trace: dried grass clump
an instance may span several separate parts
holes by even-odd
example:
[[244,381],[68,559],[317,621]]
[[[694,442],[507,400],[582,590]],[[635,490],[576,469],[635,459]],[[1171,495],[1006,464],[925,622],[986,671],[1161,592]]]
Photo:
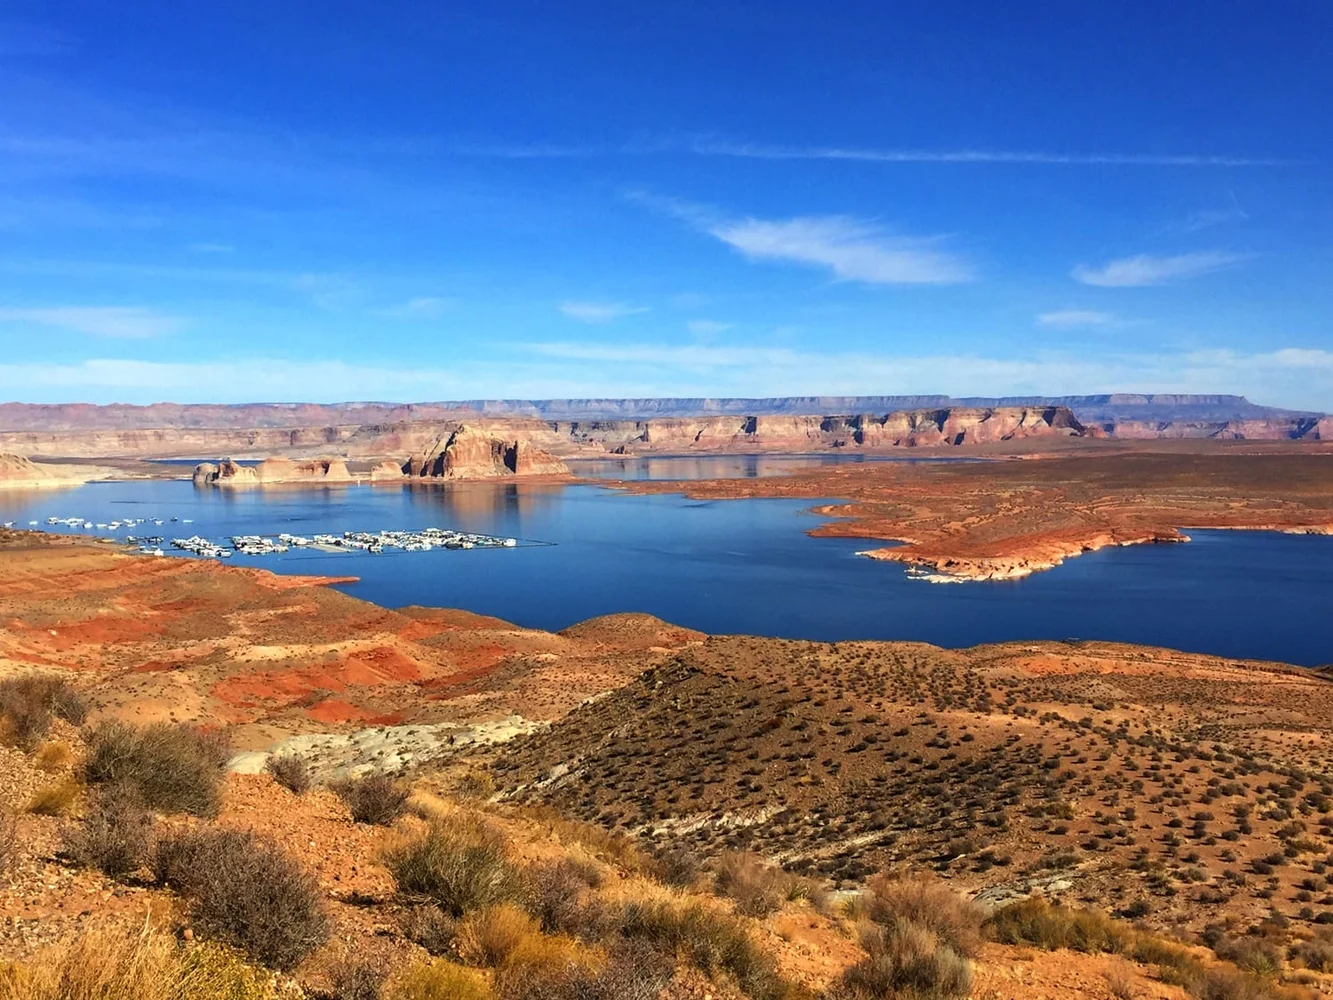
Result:
[[65,768],[73,761],[74,755],[73,751],[67,743],[58,740],[42,744],[33,755],[33,762],[39,769],[48,773],[55,773]]
[[997,942],[1005,944],[1028,944],[1045,950],[1068,949],[1088,953],[1132,954],[1141,939],[1132,927],[1099,911],[1072,909],[1051,904],[1039,897],[1031,897],[997,910],[986,923],[987,932]]
[[778,975],[775,959],[758,946],[752,937],[746,922],[730,914],[716,911],[698,903],[676,906],[664,900],[627,903],[620,917],[620,932],[627,940],[648,945],[663,953],[677,957],[710,976],[729,975],[745,995],[756,1000],[777,1000],[794,994],[794,988]]
[[141,728],[109,720],[97,726],[87,736],[88,756],[84,766],[85,777],[90,784],[125,785],[134,788],[147,808],[169,812],[184,812],[199,816],[214,816],[221,803],[221,785],[229,753],[225,737],[184,725],[158,723]]
[[516,959],[498,971],[496,977],[496,992],[500,1000],[656,1000],[672,979],[675,970],[670,960],[651,949],[622,947],[608,957],[584,950],[567,954],[553,948],[539,961]]
[[311,779],[308,767],[300,757],[294,754],[276,754],[269,757],[266,763],[266,770],[278,784],[299,796],[305,794],[311,786]]
[[391,980],[383,992],[384,1000],[493,1000],[493,994],[487,983],[476,973],[451,962],[440,960],[435,960],[428,962],[420,962],[410,966]]
[[861,944],[867,952],[867,957],[846,971],[843,978],[844,996],[857,1000],[874,998],[907,997],[935,1000],[968,997],[972,983],[971,963],[933,931],[906,918],[899,918],[888,926],[866,922],[858,927]]
[[592,823],[566,817],[553,807],[540,805],[525,805],[516,810],[517,815],[544,826],[551,837],[567,844],[576,843],[598,859],[628,872],[639,873],[651,873],[654,867],[653,861],[644,854],[630,837],[610,831]]
[[53,718],[60,718],[74,725],[81,725],[86,718],[87,706],[79,692],[63,678],[47,674],[31,674],[0,681],[0,742],[30,751],[49,733]]
[[519,871],[510,860],[504,836],[483,823],[460,816],[436,819],[422,835],[402,841],[384,851],[381,860],[394,879],[400,894],[430,899],[447,915],[460,918],[471,911],[513,900],[519,896],[522,885]]
[[459,956],[468,964],[492,967],[501,965],[522,947],[531,947],[531,939],[544,937],[535,921],[525,912],[512,904],[502,903],[469,913],[458,925],[456,945]]
[[348,806],[354,822],[376,825],[389,826],[403,814],[411,793],[404,783],[388,775],[372,774],[360,778],[348,779],[334,783],[329,786]]
[[32,961],[0,971],[0,1000],[275,1000],[276,994],[268,975],[246,964],[234,953],[214,945],[197,945],[182,950],[171,938],[146,928],[135,935],[100,927],[86,933],[72,942],[40,952]]
[[726,852],[718,859],[716,870],[716,888],[719,893],[732,899],[737,912],[746,916],[762,918],[776,912],[791,895],[791,876],[754,854],[739,852]]
[[946,946],[962,957],[971,958],[976,956],[982,941],[983,912],[974,903],[950,888],[930,878],[918,877],[899,879],[880,876],[871,881],[858,905],[859,914],[871,922],[886,927],[893,927],[904,920],[931,932]]
[[48,816],[62,816],[68,814],[74,807],[83,791],[82,785],[75,779],[67,778],[39,788],[30,798],[26,806],[27,811],[34,814]]
[[316,881],[280,848],[245,831],[200,828],[163,837],[155,851],[154,866],[156,877],[191,902],[191,920],[205,936],[241,950],[259,963],[281,970],[290,969],[328,938],[328,924]]

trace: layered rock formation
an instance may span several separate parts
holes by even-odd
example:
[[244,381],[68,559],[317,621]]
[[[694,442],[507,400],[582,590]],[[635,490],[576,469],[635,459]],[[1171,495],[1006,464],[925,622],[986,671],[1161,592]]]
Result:
[[[555,421],[518,417],[422,418],[432,408],[394,408],[393,414],[407,413],[407,420],[276,427],[267,411],[255,416],[270,423],[246,428],[218,418],[220,425],[152,428],[70,429],[77,422],[67,413],[52,430],[0,430],[0,451],[87,458],[168,458],[204,454],[313,458],[335,452],[350,458],[377,460],[408,455],[427,463],[439,455],[451,435],[463,428],[512,445],[524,440],[543,452],[560,457],[609,454],[715,452],[810,452],[838,448],[889,449],[902,447],[969,446],[1045,436],[1141,439],[1180,438],[1235,440],[1333,441],[1333,418],[1308,415],[1249,416],[1214,419],[1225,411],[1218,406],[1169,411],[1152,404],[1122,404],[1123,413],[1184,412],[1200,415],[1177,419],[1119,418],[1090,422],[1066,405],[955,406],[801,415],[764,413],[634,419]],[[285,415],[307,418],[326,412],[351,415],[354,410],[309,407]]]
[[432,449],[423,454],[411,456],[403,467],[403,473],[409,476],[452,479],[479,479],[560,475],[567,475],[569,470],[563,461],[536,447],[527,439],[505,440],[494,437],[482,430],[464,425],[452,432],[443,448],[436,452]]
[[202,463],[195,468],[192,479],[196,486],[234,487],[282,484],[331,483],[348,483],[356,481],[342,458],[330,458],[300,462],[275,456],[253,466],[243,466],[228,458],[217,463]]
[[80,466],[36,463],[24,456],[12,454],[0,454],[0,489],[34,489],[78,485],[111,471],[84,465]]

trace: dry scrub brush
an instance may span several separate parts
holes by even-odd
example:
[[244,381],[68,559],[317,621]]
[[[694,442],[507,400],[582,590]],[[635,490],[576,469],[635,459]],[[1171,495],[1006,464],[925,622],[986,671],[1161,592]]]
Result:
[[69,943],[40,952],[32,961],[8,968],[0,967],[0,1000],[274,1000],[276,995],[267,975],[245,964],[238,956],[216,945],[197,945],[182,949],[170,938],[147,928],[132,934],[107,928],[95,928]]
[[87,707],[80,693],[63,678],[46,674],[31,674],[0,681],[0,742],[31,751],[50,731],[53,718],[60,718],[74,725],[81,725],[86,717]]
[[445,914],[461,918],[469,911],[516,899],[522,887],[519,869],[511,862],[504,836],[480,821],[460,816],[435,819],[421,835],[400,841],[383,851],[382,861],[394,879],[400,893],[433,901]]
[[199,816],[214,816],[221,804],[221,784],[229,754],[225,737],[184,725],[157,723],[142,728],[109,720],[94,727],[87,735],[88,752],[84,767],[85,777],[89,784],[124,785],[134,789],[146,807],[167,812],[184,812]]
[[266,763],[266,770],[276,782],[298,796],[309,790],[311,783],[309,770],[303,759],[294,754],[276,754],[269,757]]
[[76,864],[97,869],[113,879],[123,879],[146,866],[152,853],[153,819],[143,806],[134,789],[127,786],[110,786],[99,793],[83,817],[62,831],[64,851]]
[[360,778],[348,779],[334,783],[329,786],[347,805],[355,822],[376,825],[389,826],[404,813],[411,792],[402,781],[383,774],[372,774]]
[[189,900],[192,920],[206,936],[240,949],[260,963],[281,970],[290,969],[328,938],[329,930],[317,883],[299,864],[277,846],[248,832],[222,829],[200,828],[165,836],[155,850],[154,866],[157,879]]

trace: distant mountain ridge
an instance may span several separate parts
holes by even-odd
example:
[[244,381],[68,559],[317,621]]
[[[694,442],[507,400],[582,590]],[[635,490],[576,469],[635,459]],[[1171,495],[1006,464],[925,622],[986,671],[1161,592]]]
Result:
[[1066,396],[953,397],[942,395],[812,396],[753,398],[619,398],[471,400],[411,403],[355,402],[327,404],[305,403],[103,405],[0,403],[0,432],[176,429],[297,428],[325,425],[384,423],[458,419],[473,413],[491,417],[522,417],[546,420],[613,420],[718,416],[845,415],[926,409],[1065,406],[1086,424],[1255,421],[1318,417],[1322,414],[1265,406],[1236,395],[1144,394],[1116,393]]

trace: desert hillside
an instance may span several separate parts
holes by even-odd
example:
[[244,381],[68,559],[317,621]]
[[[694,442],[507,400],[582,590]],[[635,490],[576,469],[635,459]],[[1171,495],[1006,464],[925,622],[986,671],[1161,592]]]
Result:
[[[0,997],[37,998],[55,970],[152,967],[166,979],[206,967],[221,985],[190,997],[500,997],[828,998],[1293,997],[1325,990],[1333,906],[1333,782],[1327,750],[1333,695],[1321,672],[1103,643],[1019,643],[952,651],[914,643],[815,643],[700,635],[645,616],[610,616],[549,634],[454,610],[374,607],[307,579],[207,563],[124,555],[113,548],[19,531],[0,536],[0,790],[0,971]],[[254,893],[227,872],[264,872]]]

